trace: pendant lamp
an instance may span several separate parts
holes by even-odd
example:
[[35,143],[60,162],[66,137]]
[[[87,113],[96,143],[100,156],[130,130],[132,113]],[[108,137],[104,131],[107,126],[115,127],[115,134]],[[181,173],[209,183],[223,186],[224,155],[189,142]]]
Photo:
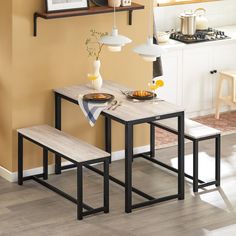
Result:
[[108,35],[101,37],[100,42],[101,43],[109,47],[108,48],[108,49],[113,52],[120,52],[123,46],[124,46],[127,44],[132,42],[132,40],[125,36],[121,35],[119,35],[118,30],[116,26],[116,7],[114,2],[113,7],[114,7],[113,20],[113,26],[112,31],[110,35]]
[[153,6],[152,1],[154,0],[149,0],[149,5],[150,10],[149,14],[148,27],[149,31],[148,34],[148,38],[145,44],[140,45],[133,49],[134,52],[138,54],[145,60],[151,62],[156,61],[156,58],[160,57],[163,53],[163,49],[159,46],[155,44],[153,44],[153,37],[151,32],[152,24]]

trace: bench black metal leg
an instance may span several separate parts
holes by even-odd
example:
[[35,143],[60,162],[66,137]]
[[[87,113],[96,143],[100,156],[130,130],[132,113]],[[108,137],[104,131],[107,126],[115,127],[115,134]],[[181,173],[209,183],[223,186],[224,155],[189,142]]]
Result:
[[215,152],[216,158],[215,163],[216,161],[215,170],[215,175],[216,185],[215,185],[216,187],[220,186],[220,167],[221,151],[221,137],[222,136],[218,135],[215,140]]
[[18,184],[21,185],[23,184],[23,137],[22,135],[18,133]]
[[104,162],[104,213],[109,213],[109,159],[106,159]]
[[[105,117],[105,151],[109,153],[111,153],[111,119],[109,117]],[[109,161],[111,164],[111,158],[110,156]]]
[[185,144],[184,143],[184,112],[182,112],[181,115],[178,116],[178,193],[179,197],[178,198],[179,200],[183,200],[184,198],[184,175],[185,177],[184,168],[184,152],[185,154],[184,148]]
[[[55,128],[61,130],[61,98],[56,92],[55,95]],[[61,174],[61,157],[59,155],[55,155],[55,174]]]
[[198,192],[198,148],[199,142],[195,140],[194,142],[193,140],[193,192]]
[[82,220],[83,218],[83,167],[81,163],[77,164],[77,218],[78,220]]
[[48,151],[45,147],[43,150],[43,179],[46,180],[48,179]]
[[132,211],[132,166],[133,148],[133,125],[131,125],[127,124],[126,126],[125,124],[125,212],[127,213],[131,213]]
[[155,126],[152,124],[150,124],[150,157],[155,157]]

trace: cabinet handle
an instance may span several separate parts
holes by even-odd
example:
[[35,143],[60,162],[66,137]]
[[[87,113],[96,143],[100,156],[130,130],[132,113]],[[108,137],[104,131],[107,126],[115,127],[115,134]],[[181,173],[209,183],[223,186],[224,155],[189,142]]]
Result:
[[211,73],[209,74],[215,74],[219,71],[215,70],[213,70],[209,72]]

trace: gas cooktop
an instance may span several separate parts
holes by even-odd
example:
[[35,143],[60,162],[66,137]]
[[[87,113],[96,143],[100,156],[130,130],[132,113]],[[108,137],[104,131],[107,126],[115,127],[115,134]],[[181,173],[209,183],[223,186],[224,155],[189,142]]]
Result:
[[191,35],[184,35],[180,32],[173,32],[170,36],[170,38],[187,44],[203,42],[221,40],[228,39],[231,37],[226,36],[224,31],[217,30],[215,29],[209,28],[206,30],[197,30],[195,34],[190,36]]

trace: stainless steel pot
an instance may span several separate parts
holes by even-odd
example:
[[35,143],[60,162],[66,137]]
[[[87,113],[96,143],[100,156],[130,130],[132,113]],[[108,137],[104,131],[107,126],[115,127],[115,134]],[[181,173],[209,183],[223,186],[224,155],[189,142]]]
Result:
[[190,35],[190,36],[195,34],[196,32],[196,14],[192,11],[186,11],[180,15],[181,25],[181,33],[184,35]]

